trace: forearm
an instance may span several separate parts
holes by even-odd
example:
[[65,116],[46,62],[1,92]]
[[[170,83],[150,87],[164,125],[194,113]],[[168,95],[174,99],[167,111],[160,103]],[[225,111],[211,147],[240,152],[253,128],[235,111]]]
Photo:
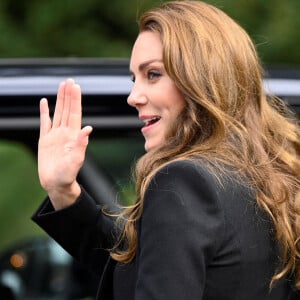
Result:
[[63,209],[55,210],[49,198],[47,198],[33,216],[32,219],[41,227],[67,251],[78,260],[90,269],[95,268],[97,272],[105,262],[109,255],[108,250],[113,244],[114,219],[109,217],[102,213],[102,209],[83,189],[80,197],[71,205]]

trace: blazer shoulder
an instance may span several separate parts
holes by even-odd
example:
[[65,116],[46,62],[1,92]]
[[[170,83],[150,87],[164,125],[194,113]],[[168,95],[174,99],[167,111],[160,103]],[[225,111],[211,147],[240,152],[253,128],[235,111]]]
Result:
[[175,160],[167,164],[157,171],[151,184],[156,184],[161,181],[179,178],[183,181],[187,181],[196,182],[200,185],[205,185],[207,189],[210,185],[214,190],[224,190],[227,185],[237,180],[234,175],[225,168],[218,167],[214,165],[208,161],[197,159],[193,159],[189,160],[185,159],[186,160]]
[[178,161],[174,161],[166,165],[159,170],[152,179],[146,191],[144,201],[144,207],[146,211],[150,207],[157,207],[152,211],[156,214],[164,214],[172,210],[173,215],[184,212],[188,215],[195,214],[201,215],[205,212],[216,217],[223,219],[223,209],[221,189],[216,186],[220,184],[217,179],[209,169],[203,164],[196,162],[198,161],[183,160]]

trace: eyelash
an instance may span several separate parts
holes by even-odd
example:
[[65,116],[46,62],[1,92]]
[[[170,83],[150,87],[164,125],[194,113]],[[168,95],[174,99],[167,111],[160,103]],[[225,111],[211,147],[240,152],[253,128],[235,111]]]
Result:
[[147,73],[147,76],[148,80],[155,80],[153,79],[157,78],[161,76],[161,73],[157,71],[153,70],[149,70]]
[[[147,71],[146,75],[148,80],[152,81],[153,80],[154,80],[159,77],[163,75],[159,72],[154,70],[150,70],[148,71]],[[135,82],[135,77],[133,74],[131,77],[131,81],[134,82]]]

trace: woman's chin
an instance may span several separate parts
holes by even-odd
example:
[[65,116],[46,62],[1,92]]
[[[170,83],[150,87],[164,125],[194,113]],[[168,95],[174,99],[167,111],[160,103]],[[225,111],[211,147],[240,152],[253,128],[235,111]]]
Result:
[[152,143],[146,141],[145,144],[145,146],[144,147],[146,152],[150,152],[156,149],[158,147],[156,146]]

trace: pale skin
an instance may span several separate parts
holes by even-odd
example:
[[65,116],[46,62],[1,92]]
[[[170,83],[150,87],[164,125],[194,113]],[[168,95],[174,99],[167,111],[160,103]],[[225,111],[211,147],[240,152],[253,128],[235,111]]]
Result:
[[[89,136],[93,128],[89,126],[82,128],[81,88],[71,78],[59,85],[53,121],[51,121],[47,99],[42,99],[40,103],[40,135],[38,157],[38,168],[41,185],[48,194],[55,210],[64,208],[73,204],[80,195],[81,189],[76,179],[79,171],[84,161]],[[140,33],[133,48],[130,67],[132,76],[134,80],[134,86],[128,98],[128,104],[136,108],[140,118],[145,124],[142,130],[145,140],[145,150],[150,151],[158,147],[165,142],[165,136],[170,125],[186,104],[184,97],[166,72],[162,60],[163,47],[158,34],[149,31]]]
[[81,88],[71,78],[60,84],[58,91],[56,106],[52,122],[50,117],[48,103],[46,99],[40,100],[40,133],[38,157],[38,169],[40,181],[42,186],[48,194],[54,207],[56,210],[64,208],[74,203],[81,193],[81,189],[76,179],[84,160],[89,136],[93,130],[91,126],[82,127]]
[[144,31],[139,34],[133,47],[130,64],[130,72],[134,83],[130,94],[127,101],[129,105],[137,108],[139,119],[145,123],[141,131],[145,139],[145,149],[147,152],[157,148],[165,143],[165,137],[170,125],[177,117],[180,112],[186,104],[184,97],[167,73],[164,66],[163,59],[163,46],[159,34],[151,31]]

